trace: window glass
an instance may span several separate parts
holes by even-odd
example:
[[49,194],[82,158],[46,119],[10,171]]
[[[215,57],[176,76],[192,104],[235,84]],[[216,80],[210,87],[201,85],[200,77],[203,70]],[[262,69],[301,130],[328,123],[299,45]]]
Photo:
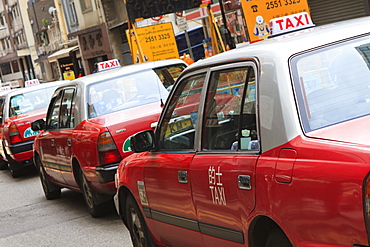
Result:
[[50,100],[50,98],[54,91],[56,87],[50,87],[52,88],[47,88],[39,89],[34,91],[26,92],[21,94],[15,95],[10,98],[10,111],[9,116],[13,116],[22,114],[33,111],[38,110],[45,108],[47,108]]
[[245,150],[258,149],[256,125],[255,98],[255,81],[253,67],[244,67],[242,68],[235,68],[213,72],[211,76],[210,84],[207,93],[204,122],[204,128],[202,141],[203,149],[208,150]]
[[175,65],[167,66],[159,68],[155,68],[154,70],[167,90],[169,91],[172,89],[173,85],[182,72],[185,68],[186,66],[183,64],[179,64]]
[[0,98],[0,124],[2,124],[4,120],[3,118],[4,118],[3,112],[4,110],[5,99],[4,98]]
[[92,7],[91,0],[80,0],[81,6],[81,8],[83,12],[85,11],[92,10]]
[[1,69],[3,75],[7,75],[12,73],[10,63],[8,62],[6,63],[4,63],[0,65]]
[[183,81],[174,94],[170,103],[159,131],[159,148],[163,150],[185,150],[194,149],[195,128],[198,117],[198,110],[201,92],[204,84],[205,74],[190,77],[190,78]]
[[13,73],[19,72],[20,71],[18,61],[16,60],[11,62],[13,70]]
[[305,130],[310,131],[370,114],[370,42],[370,38],[366,37],[361,39],[333,46],[296,57],[293,60],[293,71],[294,84],[297,92],[299,107]]
[[57,96],[54,97],[51,102],[52,102],[52,106],[50,112],[49,110],[46,122],[47,129],[52,129],[50,130],[57,129],[58,129],[59,123],[60,104],[61,103],[62,95],[63,91],[60,91]]
[[88,106],[89,118],[91,118],[107,114],[121,110],[136,107],[138,106],[156,102],[160,105],[161,99],[164,103],[168,95],[168,92],[162,84],[153,70],[147,70],[127,75],[105,80],[90,86],[88,90]]
[[73,113],[74,107],[74,89],[68,89],[64,90],[64,93],[60,109],[59,123],[59,127],[62,128],[74,128],[74,111]]
[[79,21],[77,21],[77,16],[75,6],[75,4],[73,0],[69,0],[68,2],[69,10],[68,12],[69,20],[72,26],[73,25],[77,25],[75,24]]

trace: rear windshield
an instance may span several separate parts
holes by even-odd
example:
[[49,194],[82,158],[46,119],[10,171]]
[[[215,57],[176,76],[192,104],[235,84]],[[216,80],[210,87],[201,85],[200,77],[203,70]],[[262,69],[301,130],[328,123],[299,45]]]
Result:
[[151,103],[165,101],[169,93],[156,73],[152,69],[114,78],[111,78],[91,85],[88,89],[88,93],[87,97],[88,101],[88,110],[89,118],[92,118],[121,110],[135,107]]
[[154,70],[167,90],[169,91],[171,90],[174,83],[180,75],[185,68],[186,66],[183,64],[177,64],[175,65],[171,65],[158,68],[155,68]]
[[305,131],[307,132],[353,119],[368,115],[370,114],[370,37],[367,36],[307,53],[297,56],[292,59],[292,70],[294,82],[299,108],[300,114]]
[[41,109],[47,108],[50,101],[50,99],[55,90],[57,86],[53,87],[40,89],[15,95],[10,98],[10,104],[9,109],[10,107],[9,116],[13,116],[22,114]]

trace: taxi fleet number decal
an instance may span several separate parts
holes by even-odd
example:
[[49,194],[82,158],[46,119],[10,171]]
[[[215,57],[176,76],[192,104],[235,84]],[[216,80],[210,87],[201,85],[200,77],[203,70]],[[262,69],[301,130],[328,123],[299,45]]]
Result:
[[217,171],[214,166],[210,166],[208,172],[209,188],[211,193],[212,201],[213,204],[226,205],[226,201],[225,192],[223,185],[221,181],[222,175],[220,167],[217,167]]

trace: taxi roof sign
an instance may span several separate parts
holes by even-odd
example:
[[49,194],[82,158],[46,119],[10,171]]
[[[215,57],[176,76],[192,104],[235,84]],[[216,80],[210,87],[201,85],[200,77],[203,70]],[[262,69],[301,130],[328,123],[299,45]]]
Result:
[[25,81],[25,87],[31,87],[29,86],[39,85],[40,83],[38,79],[32,79],[34,80],[29,80]]
[[315,26],[312,21],[310,15],[306,12],[301,12],[303,13],[299,13],[272,19],[270,21],[271,37],[278,35],[284,34],[286,33],[304,29],[307,28],[313,27]]
[[104,71],[109,69],[121,67],[118,59],[111,59],[113,60],[109,60],[101,62],[100,61],[97,65],[98,67],[98,71]]

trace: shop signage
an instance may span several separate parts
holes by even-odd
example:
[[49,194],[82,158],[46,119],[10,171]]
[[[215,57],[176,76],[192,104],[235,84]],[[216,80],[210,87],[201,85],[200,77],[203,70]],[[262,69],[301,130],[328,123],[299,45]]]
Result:
[[[133,30],[126,30],[127,37],[131,48],[131,53],[134,58],[134,63],[139,63],[151,61],[157,61],[162,60],[179,58],[178,50],[176,40],[171,21],[167,23],[164,23],[140,28],[136,28],[136,36]],[[142,54],[140,54],[139,48],[138,44],[140,44]],[[137,36],[138,42],[136,39]]]
[[29,86],[39,85],[40,83],[38,79],[32,79],[34,80],[29,80],[25,81],[25,87],[31,87]]
[[188,29],[189,28],[187,22],[186,18],[184,17],[176,17],[176,23],[180,31],[184,31]]
[[246,0],[241,2],[243,11],[247,26],[249,37],[251,42],[253,42],[267,38],[271,33],[269,24],[271,19],[277,18],[298,13],[305,12],[309,13],[309,9],[308,5],[307,0],[276,0],[272,1],[260,0]]

